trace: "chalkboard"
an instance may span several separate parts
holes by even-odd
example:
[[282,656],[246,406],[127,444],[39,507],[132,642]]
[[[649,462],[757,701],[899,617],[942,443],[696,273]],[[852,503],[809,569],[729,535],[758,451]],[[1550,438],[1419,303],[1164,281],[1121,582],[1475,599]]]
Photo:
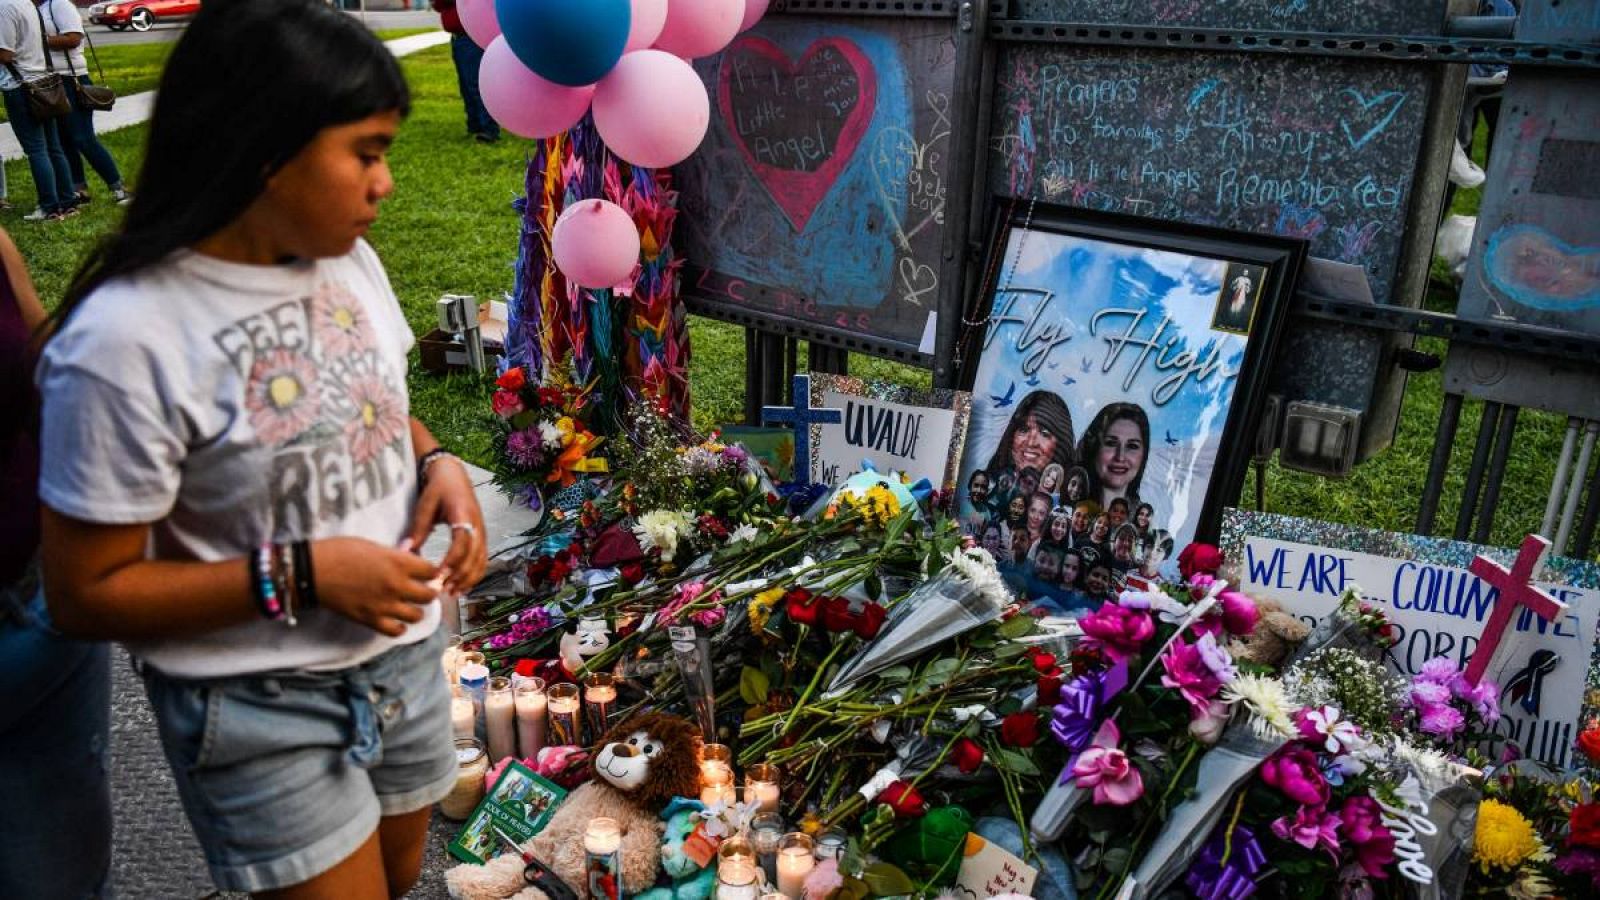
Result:
[[680,187],[679,247],[687,260],[683,289],[693,311],[740,318],[750,315],[825,339],[852,337],[849,347],[914,354],[932,328],[946,288],[940,281],[952,145],[952,93],[957,54],[952,20],[919,18],[853,18],[771,15],[715,57],[695,63],[712,97],[712,126],[697,154],[675,169]]
[[1013,18],[1092,23],[1127,23],[1165,27],[1207,27],[1357,34],[1436,34],[1443,23],[1446,0],[1013,0]]
[[1378,302],[1385,302],[1393,288],[1431,89],[1427,70],[1398,63],[1025,44],[1006,46],[1000,56],[989,161],[990,187],[996,194],[1029,197],[1077,206],[1310,239],[1312,255],[1364,266]]

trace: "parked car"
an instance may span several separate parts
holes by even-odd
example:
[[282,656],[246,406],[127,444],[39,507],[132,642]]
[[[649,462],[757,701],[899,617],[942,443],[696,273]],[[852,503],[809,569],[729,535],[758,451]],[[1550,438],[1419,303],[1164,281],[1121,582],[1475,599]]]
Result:
[[139,32],[146,32],[158,21],[173,21],[191,18],[200,10],[200,0],[115,0],[90,5],[88,19],[91,24],[102,25],[116,31],[122,31],[130,28]]

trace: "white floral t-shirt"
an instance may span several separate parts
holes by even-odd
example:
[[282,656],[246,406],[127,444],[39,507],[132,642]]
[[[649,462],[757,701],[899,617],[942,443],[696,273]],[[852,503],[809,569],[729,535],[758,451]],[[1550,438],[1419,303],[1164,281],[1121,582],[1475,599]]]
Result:
[[[406,357],[414,341],[376,254],[362,241],[345,257],[272,266],[230,263],[189,251],[95,290],[47,346],[37,374],[43,402],[40,498],[53,509],[74,519],[107,524],[152,523],[151,557],[208,561],[241,558],[260,543],[354,535],[392,546],[406,534],[416,489],[405,380]],[[422,640],[436,628],[440,616],[435,602],[424,619],[395,640],[320,608],[301,617],[298,628],[260,619],[194,638],[129,643],[130,651],[170,676],[195,678],[289,669],[335,669],[355,665],[395,645]]]

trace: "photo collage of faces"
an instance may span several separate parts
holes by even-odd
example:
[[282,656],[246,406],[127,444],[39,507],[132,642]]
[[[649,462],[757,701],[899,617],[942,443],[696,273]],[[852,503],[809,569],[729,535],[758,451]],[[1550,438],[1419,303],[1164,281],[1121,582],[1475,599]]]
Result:
[[1075,441],[1068,405],[1054,392],[1038,390],[1027,395],[1016,407],[986,466],[971,471],[960,493],[961,528],[994,556],[1000,569],[1020,595],[1026,595],[1038,611],[1069,615],[1095,608],[1118,592],[1131,572],[1151,579],[1174,552],[1174,536],[1152,524],[1161,521],[1158,509],[1140,499],[1139,489],[1150,453],[1150,423],[1143,407],[1121,401],[1103,406]]

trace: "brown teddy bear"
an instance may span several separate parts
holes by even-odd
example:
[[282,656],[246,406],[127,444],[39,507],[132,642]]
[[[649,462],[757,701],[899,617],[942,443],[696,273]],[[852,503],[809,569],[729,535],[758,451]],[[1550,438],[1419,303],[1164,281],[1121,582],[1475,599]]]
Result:
[[1234,656],[1240,660],[1278,668],[1289,655],[1308,635],[1311,629],[1309,625],[1286,610],[1276,600],[1253,597],[1259,616],[1255,629],[1248,637],[1238,638],[1233,649]]
[[[674,796],[694,796],[698,788],[697,727],[683,719],[653,711],[630,716],[601,738],[592,765],[597,778],[582,784],[567,797],[545,828],[522,846],[523,851],[543,863],[583,900],[590,897],[586,882],[583,837],[589,821],[598,816],[611,817],[621,824],[622,881],[625,895],[635,895],[649,889],[656,880],[663,826],[659,813]],[[508,852],[483,865],[461,864],[445,873],[450,896],[456,900],[547,900],[547,893],[524,882],[524,861]]]

